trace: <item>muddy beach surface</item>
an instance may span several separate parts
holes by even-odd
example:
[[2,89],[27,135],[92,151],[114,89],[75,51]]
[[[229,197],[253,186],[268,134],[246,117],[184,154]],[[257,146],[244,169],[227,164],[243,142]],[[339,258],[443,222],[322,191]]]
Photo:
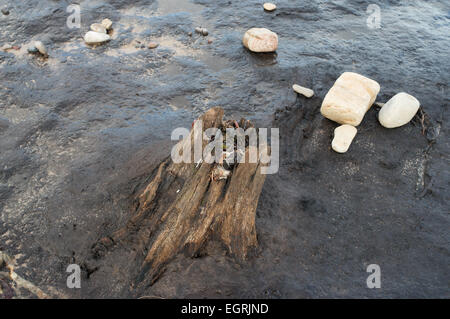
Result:
[[[0,249],[15,260],[15,272],[52,297],[101,298],[105,297],[212,298],[316,298],[321,297],[408,298],[450,297],[449,174],[448,112],[450,8],[446,1],[278,1],[275,12],[264,12],[261,1],[162,0],[158,1],[81,1],[81,29],[69,29],[66,24],[68,1],[22,1],[0,1],[0,8],[8,7],[9,15],[0,13],[0,44],[21,45],[19,50],[0,51]],[[244,264],[236,263],[220,245],[210,244],[199,258],[177,256],[154,286],[135,287],[137,261],[128,259],[127,247],[121,247],[102,260],[93,259],[91,248],[96,241],[124,224],[130,210],[130,195],[145,181],[161,159],[170,154],[172,129],[191,126],[193,120],[213,106],[222,106],[228,118],[248,118],[261,127],[280,127],[280,172],[267,176],[257,208],[256,227],[259,245],[257,254]],[[348,154],[337,154],[329,147],[336,124],[322,117],[319,110],[323,98],[336,79],[344,71],[359,72],[379,82],[382,89],[376,101],[385,102],[396,93],[406,91],[419,99],[426,116],[397,129],[384,129],[378,122],[376,105],[367,113]],[[267,27],[279,35],[279,47],[276,54],[252,54],[241,45],[242,34],[251,27]],[[107,17],[113,21],[112,41],[92,49],[82,39],[90,24]],[[66,288],[66,266],[79,263],[82,270],[82,289]],[[367,289],[368,264],[379,264],[382,272],[382,289]],[[27,53],[26,46],[35,39],[45,43],[50,53],[47,60]],[[381,7],[381,29],[370,29],[367,25],[369,3]],[[310,100],[296,95],[290,86],[295,83],[314,89],[316,95]],[[4,297],[13,296],[6,281],[0,281]],[[209,29],[206,37],[193,32],[198,25]],[[160,44],[155,50],[145,47],[151,41]],[[28,290],[18,297],[35,297]]]

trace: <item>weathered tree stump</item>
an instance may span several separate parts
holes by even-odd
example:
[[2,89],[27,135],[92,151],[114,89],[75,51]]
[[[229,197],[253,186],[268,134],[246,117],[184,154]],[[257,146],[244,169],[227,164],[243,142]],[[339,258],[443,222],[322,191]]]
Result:
[[[251,249],[256,248],[257,244],[255,225],[255,213],[265,178],[259,168],[264,165],[258,159],[257,163],[248,163],[248,154],[253,146],[247,146],[245,150],[246,159],[245,163],[236,163],[227,179],[215,179],[214,175],[219,164],[195,163],[174,163],[170,156],[163,160],[152,176],[150,183],[138,193],[135,199],[136,204],[126,225],[111,235],[100,240],[94,247],[94,254],[98,257],[116,244],[133,245],[133,249],[145,255],[138,281],[148,281],[151,285],[157,280],[167,263],[180,252],[184,252],[191,256],[197,256],[209,240],[218,240],[224,244],[230,254],[241,262],[246,260]],[[203,123],[203,130],[223,127],[223,110],[219,108],[212,108],[199,118]],[[194,130],[192,129],[189,136],[177,144],[181,150],[183,145],[189,138],[194,144]],[[203,149],[208,141],[203,141]],[[249,122],[241,119],[244,124]]]

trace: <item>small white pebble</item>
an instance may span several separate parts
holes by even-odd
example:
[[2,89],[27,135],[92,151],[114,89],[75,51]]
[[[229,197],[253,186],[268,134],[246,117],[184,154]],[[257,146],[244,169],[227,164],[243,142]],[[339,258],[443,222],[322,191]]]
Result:
[[269,11],[274,11],[276,9],[276,5],[272,3],[264,3],[263,8],[264,6],[264,10]]
[[110,36],[104,33],[101,33],[93,31],[88,31],[84,37],[85,42],[88,44],[97,44],[105,42],[110,40],[111,39]]
[[314,95],[314,91],[308,88],[306,88],[296,84],[295,83],[292,87],[295,92],[299,94],[301,94],[308,98],[310,98]]
[[34,45],[42,55],[47,56],[48,54],[48,52],[44,44],[40,41],[36,41],[35,40]]
[[101,23],[105,28],[107,30],[109,30],[112,26],[113,23],[112,22],[110,19],[103,19]]
[[334,130],[334,137],[332,143],[332,149],[337,152],[339,153],[343,153],[347,152],[353,140],[357,133],[357,129],[353,126],[345,124],[338,127]]
[[105,33],[106,35],[107,31],[107,30],[104,25],[103,25],[99,23],[95,23],[90,25],[90,29],[93,31],[101,33]]

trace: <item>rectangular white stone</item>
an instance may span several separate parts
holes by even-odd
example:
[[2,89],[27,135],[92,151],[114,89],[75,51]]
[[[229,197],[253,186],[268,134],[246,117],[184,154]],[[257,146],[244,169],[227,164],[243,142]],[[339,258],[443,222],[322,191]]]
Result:
[[380,85],[375,81],[356,73],[350,72],[345,72],[338,78],[333,86],[329,91],[325,97],[321,107],[321,112],[323,116],[338,123],[356,126],[360,124],[365,114],[370,108],[374,102],[380,90]]

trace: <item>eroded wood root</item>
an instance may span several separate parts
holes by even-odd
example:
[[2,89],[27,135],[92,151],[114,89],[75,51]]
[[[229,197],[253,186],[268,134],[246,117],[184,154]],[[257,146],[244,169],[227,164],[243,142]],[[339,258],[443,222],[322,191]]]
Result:
[[[260,169],[262,163],[249,163],[248,154],[253,146],[247,146],[245,151],[246,161],[233,166],[229,176],[225,178],[217,178],[217,167],[221,164],[193,163],[175,164],[169,156],[162,162],[153,174],[151,181],[135,197],[136,204],[126,225],[111,235],[100,240],[93,248],[93,252],[97,258],[119,243],[124,246],[133,246],[132,249],[145,255],[138,281],[147,281],[152,285],[162,272],[166,264],[182,251],[191,256],[197,256],[209,240],[218,240],[224,244],[230,254],[240,261],[245,261],[257,244],[255,225],[255,215],[258,202],[265,178]],[[203,122],[203,131],[209,128],[218,128],[224,125],[222,108],[211,108],[200,118]],[[193,146],[194,131],[191,130],[189,138]],[[179,143],[180,149],[186,141],[186,139]],[[241,123],[248,125],[249,121],[241,120]],[[239,126],[237,122],[233,120],[232,125]],[[209,142],[203,141],[203,147]]]

